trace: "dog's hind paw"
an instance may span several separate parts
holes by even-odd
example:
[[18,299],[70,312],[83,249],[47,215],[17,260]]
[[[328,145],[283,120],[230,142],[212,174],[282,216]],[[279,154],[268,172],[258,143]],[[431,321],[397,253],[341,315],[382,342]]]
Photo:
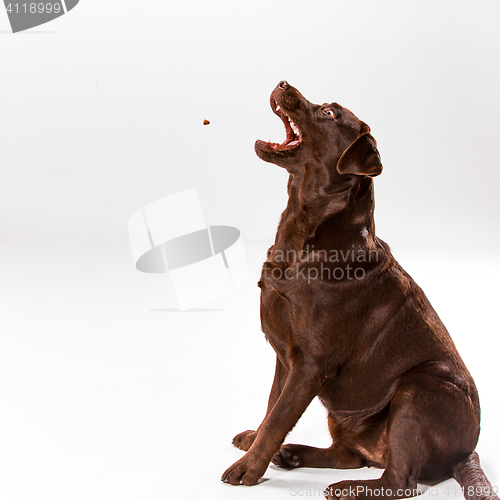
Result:
[[291,469],[303,466],[300,454],[301,448],[305,448],[303,446],[290,444],[291,445],[284,445],[277,454],[273,457],[272,462],[273,464],[285,469]]

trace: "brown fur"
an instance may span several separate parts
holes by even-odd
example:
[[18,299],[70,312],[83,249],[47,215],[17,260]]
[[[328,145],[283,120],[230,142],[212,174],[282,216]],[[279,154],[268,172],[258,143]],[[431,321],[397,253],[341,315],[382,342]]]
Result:
[[[381,498],[402,498],[415,495],[416,481],[431,483],[454,477],[465,487],[476,486],[482,489],[476,494],[466,494],[469,500],[495,497],[474,453],[479,434],[480,410],[475,384],[447,331],[421,289],[394,259],[388,245],[375,236],[373,178],[382,172],[382,163],[369,127],[337,103],[315,106],[284,81],[271,94],[271,107],[285,123],[288,139],[280,145],[256,141],[256,152],[261,159],[285,168],[289,173],[288,204],[282,215],[274,244],[269,250],[260,281],[262,329],[276,353],[276,369],[266,416],[257,431],[246,431],[234,437],[233,444],[248,452],[224,473],[222,480],[231,484],[254,485],[260,479],[271,461],[284,468],[305,467],[356,468],[369,465],[386,469],[380,479],[367,481],[345,481],[331,485],[325,493],[328,498],[369,498],[368,489],[384,489]],[[333,442],[329,449],[320,449],[299,445],[281,445],[312,399],[318,396],[328,410],[328,424]],[[289,120],[297,126],[301,133],[293,132]]]

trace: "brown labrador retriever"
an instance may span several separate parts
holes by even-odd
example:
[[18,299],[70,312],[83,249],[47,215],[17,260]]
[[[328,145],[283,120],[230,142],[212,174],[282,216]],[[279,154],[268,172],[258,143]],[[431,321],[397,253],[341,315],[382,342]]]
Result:
[[[345,481],[327,487],[326,498],[404,498],[418,494],[417,482],[433,484],[453,476],[463,488],[466,499],[497,498],[481,468],[475,449],[479,434],[480,413],[477,389],[449,334],[421,289],[394,259],[387,244],[375,236],[373,178],[382,172],[381,160],[369,127],[346,109],[337,104],[314,105],[283,80],[271,94],[271,108],[285,122],[286,140],[281,144],[256,141],[256,155],[289,171],[288,203],[281,219],[274,244],[269,250],[260,281],[262,329],[278,357],[266,416],[257,431],[246,431],[234,437],[233,444],[247,453],[223,474],[222,481],[235,485],[255,485],[271,462],[282,467],[356,468],[372,466],[386,469],[379,480]],[[314,397],[318,396],[328,411],[328,424],[333,443],[327,450],[292,444],[280,446]]]

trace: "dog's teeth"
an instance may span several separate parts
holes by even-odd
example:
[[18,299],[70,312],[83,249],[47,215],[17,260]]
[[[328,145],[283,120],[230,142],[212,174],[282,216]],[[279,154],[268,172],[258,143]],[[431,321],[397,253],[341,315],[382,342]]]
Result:
[[281,109],[279,105],[276,106],[276,111],[279,111]]
[[290,122],[292,129],[296,135],[299,135],[299,131],[298,127],[294,124],[294,122],[290,120]]

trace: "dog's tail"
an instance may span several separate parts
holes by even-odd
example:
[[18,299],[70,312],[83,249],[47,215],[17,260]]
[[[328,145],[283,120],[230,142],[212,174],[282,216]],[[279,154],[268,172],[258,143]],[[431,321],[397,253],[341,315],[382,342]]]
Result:
[[475,451],[459,463],[453,467],[453,476],[461,487],[466,500],[499,500],[497,493],[497,489],[492,486],[481,467],[478,454]]

